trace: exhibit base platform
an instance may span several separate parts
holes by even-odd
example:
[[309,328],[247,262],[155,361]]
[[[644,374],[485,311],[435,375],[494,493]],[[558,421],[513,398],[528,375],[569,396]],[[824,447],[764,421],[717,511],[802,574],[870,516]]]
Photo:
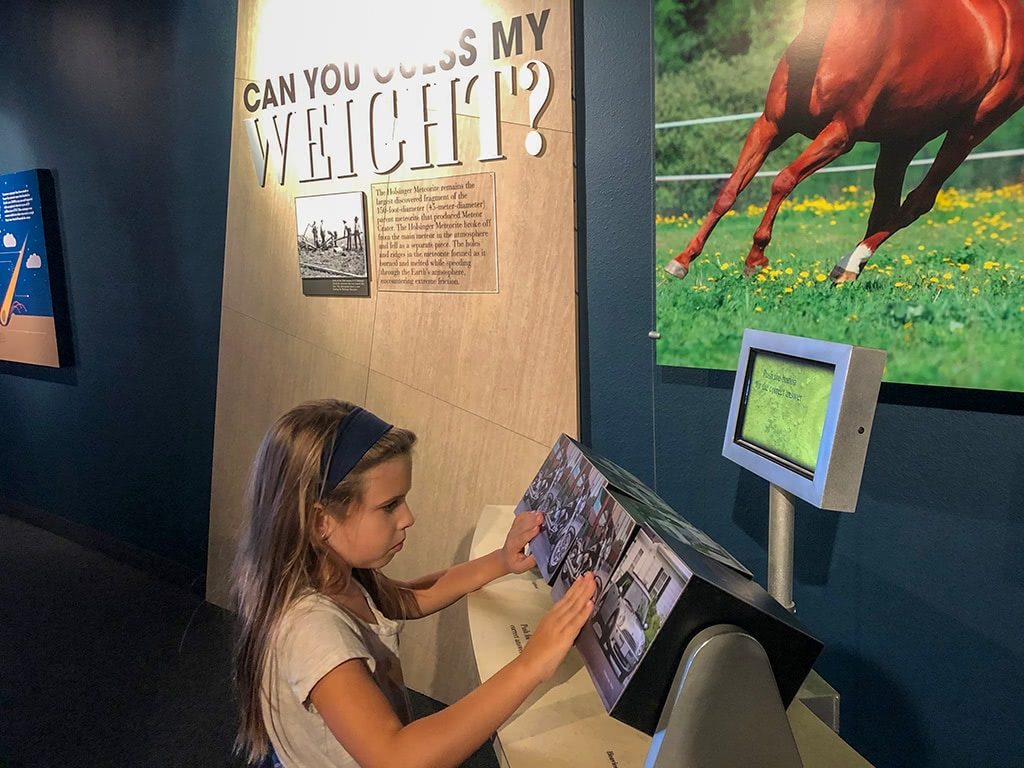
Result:
[[[551,680],[540,686],[498,732],[493,744],[499,763],[505,768],[571,768],[582,765],[639,768],[646,764],[652,743],[651,737],[608,716],[579,654],[573,649]],[[538,622],[552,604],[548,585],[533,572],[501,578],[469,596],[467,606],[474,651],[481,681],[489,678],[520,653]],[[802,762],[808,768],[862,768],[870,765],[801,702],[799,695],[785,712]],[[513,517],[513,506],[486,506],[482,512],[472,541],[471,557],[478,557],[501,547]],[[666,675],[674,675],[676,670],[666,670]]]

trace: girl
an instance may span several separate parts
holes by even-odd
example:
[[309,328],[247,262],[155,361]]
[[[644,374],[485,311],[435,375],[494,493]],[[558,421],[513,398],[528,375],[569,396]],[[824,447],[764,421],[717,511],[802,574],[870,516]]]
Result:
[[544,616],[522,654],[477,689],[443,711],[412,723],[398,656],[400,621],[432,614],[503,574],[524,572],[536,564],[523,548],[540,531],[541,513],[523,513],[516,518],[500,551],[405,584],[379,572],[401,549],[414,519],[405,499],[411,487],[411,451],[416,435],[383,422],[370,412],[341,401],[325,400],[302,404],[281,417],[263,439],[254,462],[247,497],[248,519],[234,567],[234,592],[240,630],[234,661],[242,715],[236,748],[254,765],[273,752],[286,768],[341,766],[457,766],[478,748],[560,664],[593,609],[594,580],[588,573]]

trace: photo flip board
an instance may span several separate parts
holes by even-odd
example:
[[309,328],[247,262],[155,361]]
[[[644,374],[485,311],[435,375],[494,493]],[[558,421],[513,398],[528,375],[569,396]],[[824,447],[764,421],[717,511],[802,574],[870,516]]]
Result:
[[598,581],[594,613],[575,642],[604,706],[613,717],[649,734],[653,733],[687,643],[702,629],[717,624],[733,624],[754,636],[768,655],[782,700],[787,707],[810,670],[822,646],[797,620],[753,580],[749,571],[705,533],[683,518],[633,475],[563,434],[554,446],[514,511],[540,510],[546,516],[543,528],[530,544],[542,577],[551,585],[552,600],[558,600],[579,575],[591,570]]
[[566,555],[573,536],[584,528],[588,517],[593,517],[602,506],[600,492],[608,486],[621,495],[635,500],[634,514],[657,531],[661,537],[677,541],[719,561],[749,578],[752,573],[726,550],[705,533],[687,521],[634,475],[611,461],[597,455],[573,439],[563,434],[559,438],[515,509],[516,514],[528,510],[538,510],[545,514],[544,530],[530,545],[544,579],[553,584],[556,569]]

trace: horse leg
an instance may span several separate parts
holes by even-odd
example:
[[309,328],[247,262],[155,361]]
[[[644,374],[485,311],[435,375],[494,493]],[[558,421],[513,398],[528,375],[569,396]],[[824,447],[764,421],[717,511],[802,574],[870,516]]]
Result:
[[864,240],[862,245],[873,253],[881,244],[898,231],[908,226],[933,208],[940,189],[973,149],[986,138],[1021,106],[1019,102],[1012,104],[1004,104],[1001,109],[992,110],[980,117],[970,125],[952,130],[948,133],[922,182],[907,195],[898,212],[876,232]]
[[873,236],[887,226],[900,209],[903,185],[907,169],[914,156],[923,146],[925,142],[885,142],[881,146],[874,174],[874,198],[865,235],[857,247],[834,267],[829,278],[836,283],[856,280],[862,268],[873,253],[873,249],[866,244]]
[[777,125],[762,115],[754,124],[749,131],[734,170],[716,200],[699,230],[684,250],[670,261],[664,268],[667,273],[679,278],[686,277],[690,264],[703,250],[707,239],[718,222],[732,207],[737,197],[753,178],[762,165],[769,152],[779,146],[789,135],[781,136]]
[[772,185],[771,197],[761,222],[755,233],[752,247],[746,259],[744,273],[749,276],[769,263],[763,252],[770,242],[774,220],[782,203],[799,183],[819,169],[849,150],[853,143],[850,137],[850,129],[842,118],[834,118],[793,162],[777,175]]

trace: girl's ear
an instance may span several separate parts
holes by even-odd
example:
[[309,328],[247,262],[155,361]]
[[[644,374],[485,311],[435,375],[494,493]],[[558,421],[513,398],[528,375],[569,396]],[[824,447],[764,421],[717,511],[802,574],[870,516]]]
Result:
[[326,512],[325,508],[321,503],[317,502],[314,507],[315,515],[315,521],[314,523],[317,536],[323,540],[328,540],[333,529],[334,518]]

